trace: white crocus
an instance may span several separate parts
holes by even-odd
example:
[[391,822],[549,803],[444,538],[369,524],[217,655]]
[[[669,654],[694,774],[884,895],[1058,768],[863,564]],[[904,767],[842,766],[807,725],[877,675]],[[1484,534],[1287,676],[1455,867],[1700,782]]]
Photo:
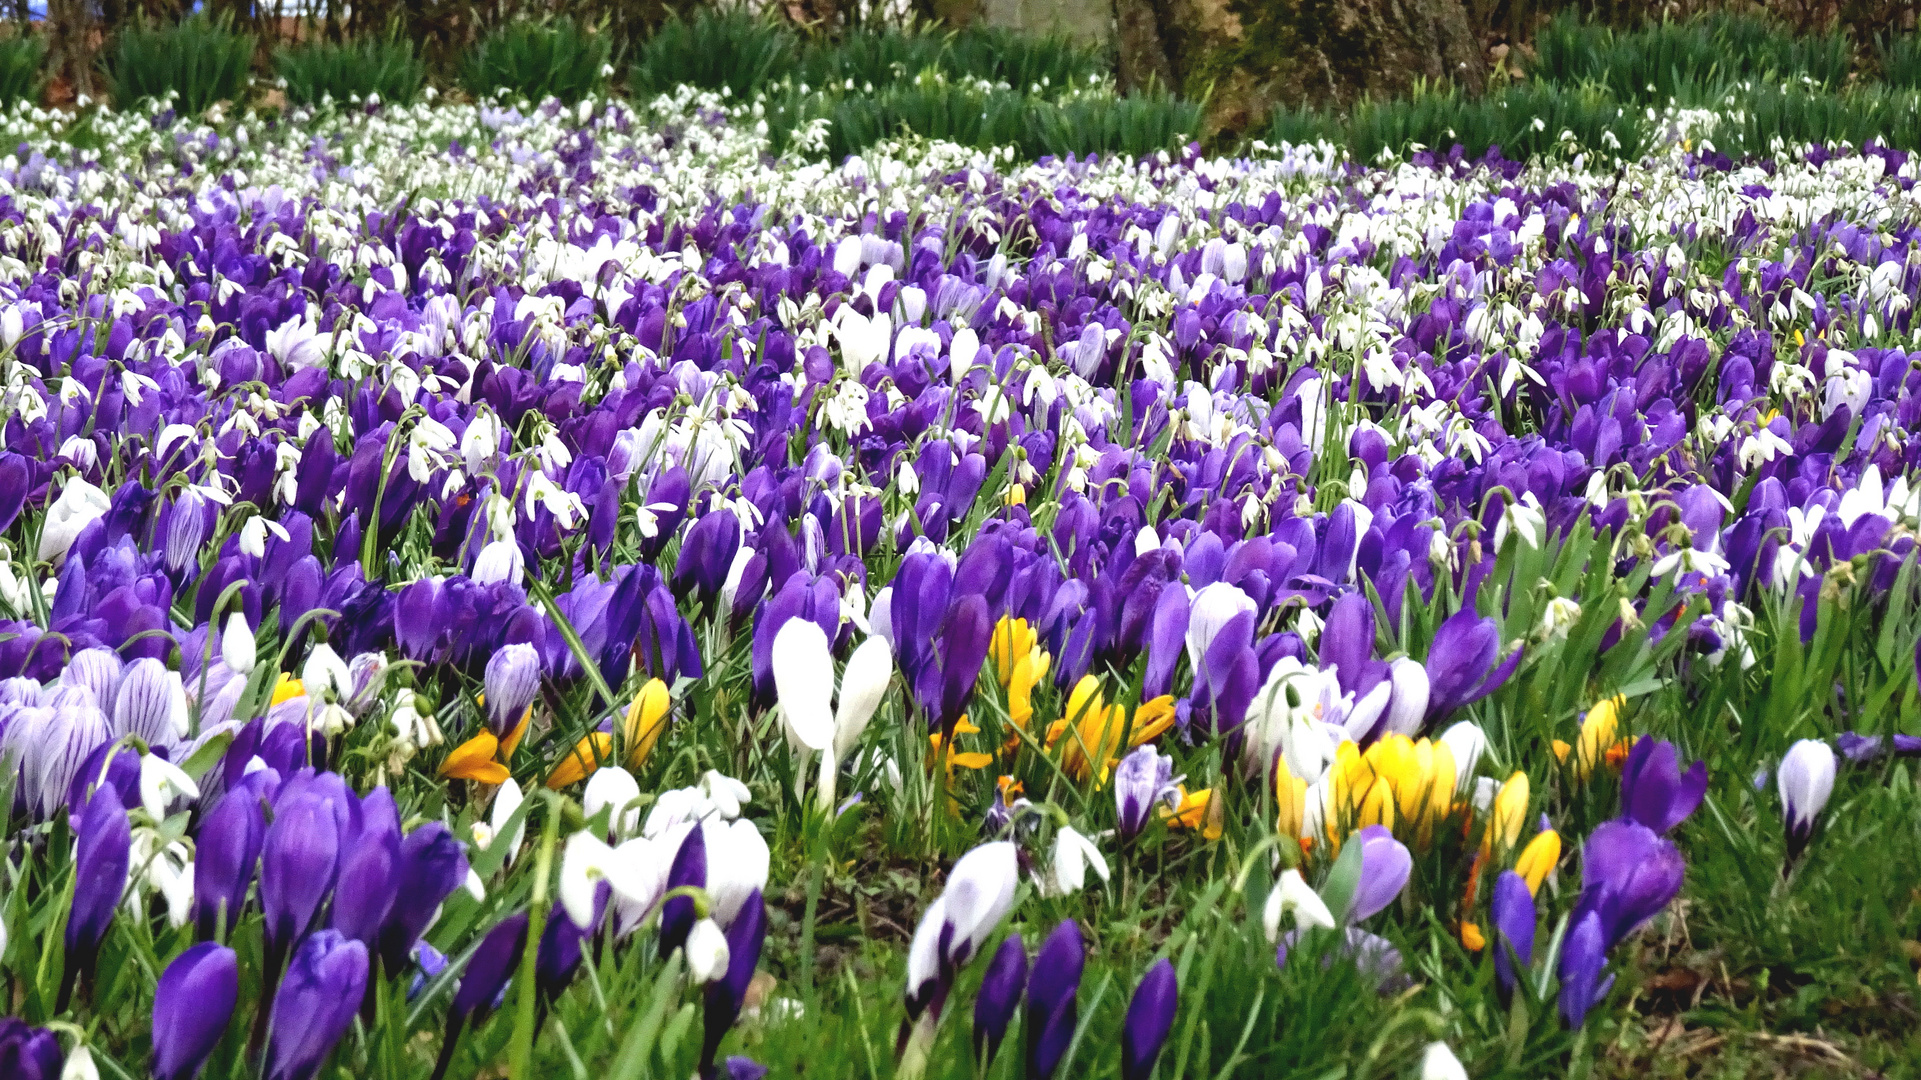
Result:
[[1420,1075],[1420,1080],[1468,1080],[1468,1075],[1463,1065],[1445,1042],[1437,1041],[1428,1044],[1424,1052]]
[[559,898],[570,920],[583,932],[591,931],[594,924],[594,903],[598,882],[606,880],[615,894],[629,898],[644,894],[645,883],[634,861],[621,856],[603,840],[584,830],[570,835],[563,853],[558,883]]
[[962,856],[952,868],[945,891],[925,911],[911,941],[907,963],[907,993],[910,1013],[918,1014],[934,996],[941,979],[950,979],[977,954],[1012,907],[1019,874],[1016,848],[1012,841],[995,841],[977,846]]
[[822,752],[820,795],[822,808],[831,808],[841,758],[856,744],[886,692],[892,673],[892,653],[886,640],[876,635],[867,638],[850,659],[840,682],[839,709],[830,708],[835,687],[833,662],[826,634],[811,619],[793,618],[776,632],[771,658],[776,691],[789,744],[802,756],[801,776],[812,753]]

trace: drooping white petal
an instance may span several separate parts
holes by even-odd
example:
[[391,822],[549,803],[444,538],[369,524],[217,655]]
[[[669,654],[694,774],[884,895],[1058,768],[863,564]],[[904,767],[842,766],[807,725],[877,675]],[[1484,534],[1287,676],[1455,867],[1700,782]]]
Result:
[[616,836],[625,837],[632,834],[638,827],[640,818],[640,807],[630,806],[641,794],[637,780],[625,768],[616,765],[602,766],[590,777],[583,794],[583,813],[590,820],[606,808],[611,807],[610,828]]
[[697,922],[689,934],[685,947],[690,976],[696,984],[710,982],[725,975],[730,959],[730,951],[725,935],[713,919],[702,919]]
[[1268,939],[1271,943],[1279,940],[1282,917],[1291,913],[1297,927],[1316,926],[1331,929],[1336,925],[1334,918],[1324,902],[1307,884],[1297,869],[1288,869],[1282,873],[1274,888],[1270,891],[1263,911],[1263,924]]

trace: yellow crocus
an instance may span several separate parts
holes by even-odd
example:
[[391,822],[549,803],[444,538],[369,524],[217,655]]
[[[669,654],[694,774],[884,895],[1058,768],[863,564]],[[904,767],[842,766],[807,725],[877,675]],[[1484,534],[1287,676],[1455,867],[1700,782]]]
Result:
[[636,694],[625,717],[623,731],[626,747],[626,763],[628,768],[638,770],[648,758],[666,727],[671,702],[666,684],[657,677],[647,681]]
[[1356,829],[1379,824],[1391,830],[1395,820],[1395,801],[1393,788],[1384,776],[1375,779],[1360,802],[1356,819]]
[[1035,649],[1015,660],[1007,687],[1009,717],[1012,723],[1024,730],[1028,727],[1033,712],[1032,695],[1034,689],[1047,675],[1051,665],[1049,653]]
[[1285,755],[1276,755],[1274,780],[1277,809],[1276,832],[1292,840],[1300,840],[1304,833],[1305,827],[1307,785],[1304,779],[1293,776],[1286,763]]
[[1179,807],[1172,810],[1162,807],[1161,816],[1170,828],[1199,829],[1205,840],[1211,842],[1219,839],[1224,830],[1224,814],[1213,798],[1213,788],[1189,792],[1184,786],[1179,789],[1181,797]]
[[1575,759],[1575,771],[1578,779],[1585,781],[1617,742],[1619,709],[1625,704],[1625,699],[1618,695],[1593,704],[1582,722]]
[[305,696],[306,692],[303,682],[286,673],[281,673],[274,687],[269,706],[276,706],[294,698]]
[[531,704],[523,713],[521,718],[514,728],[500,744],[502,761],[511,762],[513,756],[529,727],[532,714]]
[[1537,894],[1541,884],[1558,862],[1561,854],[1561,842],[1557,832],[1551,829],[1544,829],[1535,836],[1523,850],[1514,869],[1526,882],[1531,894]]
[[1038,633],[1026,620],[1005,615],[996,624],[990,643],[989,656],[993,662],[998,681],[1004,690],[1013,684],[1015,666],[1018,661],[1029,657],[1037,651]]
[[[977,770],[994,763],[992,755],[978,752],[953,752],[951,745],[943,745],[942,735],[937,732],[929,735],[931,755],[929,759],[930,763],[941,763],[950,779],[955,767]],[[963,715],[957,722],[954,731],[955,739],[962,735],[975,734],[981,730]]]
[[1482,845],[1484,851],[1490,850],[1497,843],[1504,849],[1511,848],[1518,840],[1524,825],[1531,798],[1530,782],[1525,772],[1515,771],[1501,787],[1493,802],[1492,811]]
[[1026,505],[1026,487],[1019,482],[1009,484],[1003,496],[1003,504],[1010,507]]
[[479,733],[450,752],[439,769],[439,776],[468,780],[497,785],[505,782],[510,776],[509,770],[496,760],[499,750],[499,742],[490,731],[482,729]]
[[566,757],[558,763],[545,782],[549,789],[557,790],[581,781],[598,769],[601,764],[612,757],[614,740],[610,733],[595,731],[581,738]]
[[1108,772],[1124,750],[1151,740],[1172,726],[1176,718],[1173,699],[1165,695],[1143,703],[1136,709],[1131,731],[1124,706],[1106,704],[1097,679],[1090,675],[1082,677],[1070,695],[1065,717],[1050,727],[1048,741],[1050,746],[1072,730],[1062,757],[1063,768],[1078,781],[1094,776],[1098,784],[1104,784]]

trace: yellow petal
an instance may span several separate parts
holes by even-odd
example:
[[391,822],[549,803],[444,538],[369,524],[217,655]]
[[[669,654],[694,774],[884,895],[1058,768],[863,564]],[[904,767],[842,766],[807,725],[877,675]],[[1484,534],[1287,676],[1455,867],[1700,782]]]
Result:
[[993,763],[993,756],[987,753],[975,752],[961,752],[952,755],[951,762],[952,766],[974,770],[985,768]]
[[1558,862],[1561,854],[1561,841],[1556,831],[1549,829],[1540,832],[1523,850],[1515,866],[1516,872],[1525,879],[1531,894],[1537,894],[1542,882]]
[[1386,777],[1376,779],[1363,800],[1356,821],[1357,829],[1379,824],[1392,830],[1395,820],[1393,791]]
[[579,740],[567,757],[560,762],[545,781],[547,788],[557,790],[579,782],[598,769],[601,763],[611,757],[613,749],[613,738],[611,734],[595,731]]
[[1463,922],[1461,926],[1461,938],[1464,945],[1469,951],[1478,952],[1485,948],[1486,942],[1483,933],[1476,924],[1469,922]]
[[647,681],[635,696],[626,715],[622,733],[626,743],[626,761],[629,768],[637,770],[644,764],[665,729],[671,703],[666,684],[657,678]]
[[1581,725],[1575,769],[1578,778],[1585,780],[1617,740],[1619,710],[1625,703],[1625,698],[1616,696],[1593,704]]
[[1162,695],[1140,704],[1134,713],[1134,726],[1130,736],[1131,746],[1138,746],[1159,736],[1173,726],[1177,719],[1174,700],[1171,695]]
[[1278,811],[1276,829],[1283,836],[1297,840],[1304,834],[1307,785],[1304,779],[1292,776],[1283,755],[1276,755],[1275,790]]
[[506,767],[495,760],[499,747],[498,739],[489,731],[484,730],[450,752],[439,769],[439,775],[449,778],[471,780],[492,784],[501,784],[511,775]]
[[1483,847],[1490,848],[1497,843],[1503,848],[1510,848],[1517,842],[1525,823],[1531,796],[1529,780],[1525,772],[1515,771],[1503,785],[1495,799]]
[[276,706],[284,702],[306,694],[303,682],[285,673],[281,673],[275,685],[270,701],[270,706]]

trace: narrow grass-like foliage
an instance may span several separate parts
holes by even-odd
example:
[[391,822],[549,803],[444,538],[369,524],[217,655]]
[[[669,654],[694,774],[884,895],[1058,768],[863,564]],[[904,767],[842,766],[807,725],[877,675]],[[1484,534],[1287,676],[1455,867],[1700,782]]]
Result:
[[10,106],[21,100],[38,100],[46,79],[43,66],[47,50],[45,45],[38,37],[22,35],[0,39],[0,106]]
[[722,9],[706,8],[691,18],[672,15],[652,36],[638,46],[629,73],[629,90],[639,96],[670,92],[681,84],[708,90],[726,89],[734,96],[744,98],[759,93],[794,71],[799,63],[799,40],[791,30],[760,16],[735,8]]
[[320,42],[277,51],[274,60],[276,72],[285,83],[286,98],[292,103],[313,105],[329,98],[342,103],[355,99],[366,100],[377,94],[382,102],[405,105],[416,99],[426,80],[426,69],[410,43],[398,40],[369,40],[341,45]]
[[1883,39],[1877,44],[1881,78],[1889,86],[1901,88],[1921,88],[1921,37],[1910,34]]
[[566,17],[546,22],[516,21],[499,28],[476,45],[467,62],[464,80],[467,89],[477,97],[488,98],[503,90],[537,103],[551,96],[565,102],[576,102],[601,86],[611,50],[606,36],[590,32]]
[[234,31],[227,21],[196,14],[175,25],[136,24],[122,30],[106,58],[107,81],[116,100],[124,105],[146,98],[161,98],[171,91],[175,96],[175,107],[184,114],[199,114],[218,101],[236,101],[244,95],[255,44],[253,36]]
[[1685,22],[1662,22],[1631,30],[1617,30],[1564,14],[1542,30],[1537,39],[1533,74],[1539,79],[1567,86],[1591,83],[1603,86],[1623,101],[1700,104],[1718,96],[1726,86],[1745,79],[1792,80],[1819,88],[1834,89],[1846,83],[1853,49],[1844,31],[1836,30],[1798,37],[1766,20],[1750,16],[1719,14]]

